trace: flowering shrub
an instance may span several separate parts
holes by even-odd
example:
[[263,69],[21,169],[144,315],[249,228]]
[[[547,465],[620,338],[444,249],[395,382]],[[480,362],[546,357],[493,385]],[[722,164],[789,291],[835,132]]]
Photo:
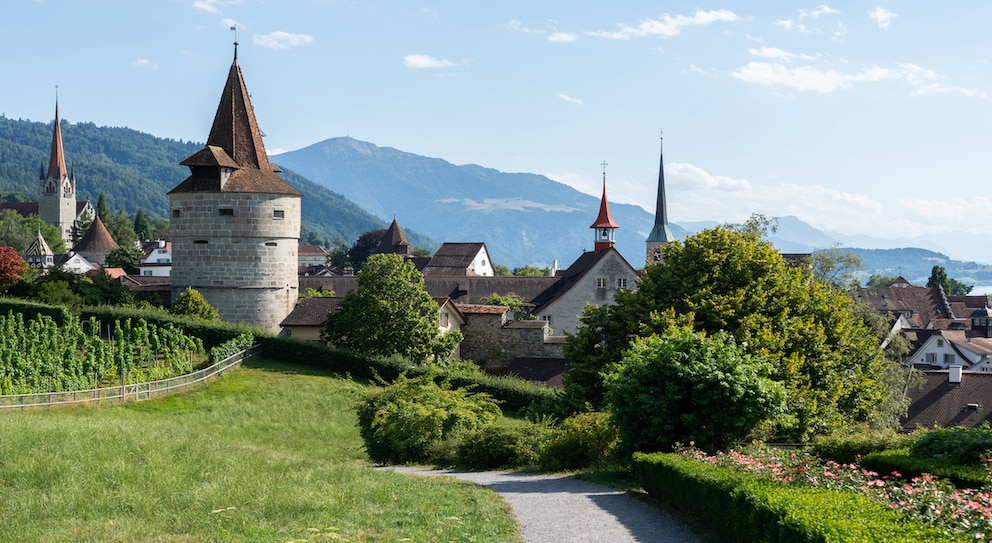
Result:
[[941,529],[948,534],[968,534],[976,540],[992,541],[992,489],[958,489],[933,475],[925,475],[907,480],[898,472],[883,476],[854,464],[843,464],[833,461],[822,461],[817,457],[801,451],[755,448],[746,452],[731,451],[708,454],[694,447],[691,442],[689,448],[679,448],[678,453],[710,464],[756,474],[781,483],[797,484],[866,495],[886,504],[892,509]]

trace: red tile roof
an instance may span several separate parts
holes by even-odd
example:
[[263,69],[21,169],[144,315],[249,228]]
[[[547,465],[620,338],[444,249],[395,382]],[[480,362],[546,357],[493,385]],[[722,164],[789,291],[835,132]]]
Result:
[[96,252],[107,253],[119,247],[110,234],[99,217],[96,217],[90,227],[81,239],[76,244],[73,249],[77,252]]

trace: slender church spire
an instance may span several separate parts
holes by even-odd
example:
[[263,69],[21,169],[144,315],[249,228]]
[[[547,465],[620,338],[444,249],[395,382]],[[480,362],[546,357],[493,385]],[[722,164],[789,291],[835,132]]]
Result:
[[[658,190],[657,195],[655,221],[654,226],[646,241],[647,249],[647,262],[659,262],[661,257],[659,248],[675,240],[668,223],[665,189],[664,172],[663,149],[660,154],[659,165]],[[661,138],[662,142],[663,148],[663,138]]]
[[67,177],[67,170],[65,162],[60,124],[60,120],[58,104],[58,100],[56,99],[55,119],[51,147],[50,159],[47,174],[47,178],[56,179],[63,179]]
[[590,226],[595,232],[594,252],[598,254],[604,249],[615,246],[615,230],[620,227],[613,219],[610,212],[608,202],[606,191],[606,172],[605,168],[607,164],[604,160],[602,164],[603,168],[603,191],[601,199],[599,214],[595,222]]

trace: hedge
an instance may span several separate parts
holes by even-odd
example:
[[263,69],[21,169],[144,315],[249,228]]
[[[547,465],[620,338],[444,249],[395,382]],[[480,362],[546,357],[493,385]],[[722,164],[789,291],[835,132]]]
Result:
[[693,459],[674,454],[657,453],[651,454],[635,453],[633,458],[635,470],[643,487],[650,495],[668,502],[696,517],[717,531],[722,540],[767,543],[841,543],[865,542],[888,543],[974,541],[966,536],[949,536],[935,528],[903,519],[900,514],[865,496],[844,492],[774,482],[758,475],[715,466]]
[[864,467],[882,474],[887,474],[894,471],[898,472],[905,478],[917,477],[927,473],[949,481],[959,488],[980,488],[989,484],[989,472],[984,466],[971,464],[967,465],[922,458],[913,455],[909,449],[904,448],[877,452],[866,455],[861,460],[860,464]]
[[23,314],[25,322],[41,315],[47,316],[60,326],[65,323],[67,318],[71,313],[70,309],[60,306],[54,306],[34,301],[15,298],[0,297],[0,314],[5,315],[12,311],[14,314]]

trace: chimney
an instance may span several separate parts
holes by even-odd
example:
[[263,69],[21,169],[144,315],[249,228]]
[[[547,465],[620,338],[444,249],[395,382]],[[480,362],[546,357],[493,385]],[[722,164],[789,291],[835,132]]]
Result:
[[949,376],[948,383],[952,385],[960,385],[962,378],[962,371],[963,367],[960,365],[950,365],[948,369],[949,369]]

